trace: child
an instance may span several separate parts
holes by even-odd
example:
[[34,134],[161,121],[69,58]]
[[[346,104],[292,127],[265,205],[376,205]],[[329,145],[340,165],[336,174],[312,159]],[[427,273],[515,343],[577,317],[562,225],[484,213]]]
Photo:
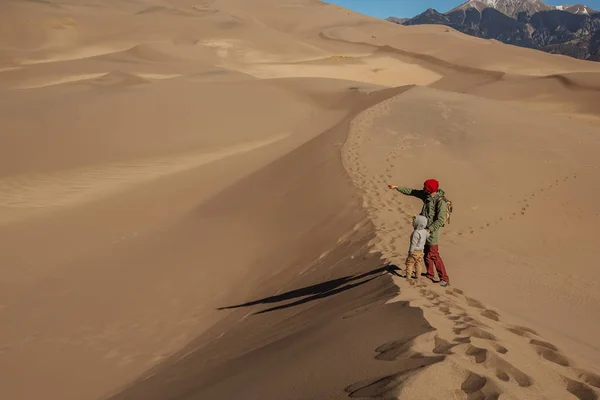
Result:
[[414,230],[411,235],[409,251],[406,263],[406,277],[409,281],[412,276],[415,265],[416,267],[416,274],[414,279],[417,279],[421,276],[424,256],[424,249],[426,241],[430,234],[425,228],[426,228],[428,222],[427,218],[421,215],[418,215],[413,218],[413,224]]

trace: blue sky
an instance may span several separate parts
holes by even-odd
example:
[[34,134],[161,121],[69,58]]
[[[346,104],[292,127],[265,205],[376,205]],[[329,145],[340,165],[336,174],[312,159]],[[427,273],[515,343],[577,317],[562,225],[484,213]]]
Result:
[[[387,18],[388,16],[405,17],[412,17],[424,11],[429,8],[433,8],[441,12],[445,12],[464,2],[466,0],[323,0],[329,3],[336,4],[363,14],[381,18]],[[600,10],[600,0],[576,0],[572,1],[550,0],[546,0],[545,3],[553,5],[583,3],[596,10]]]

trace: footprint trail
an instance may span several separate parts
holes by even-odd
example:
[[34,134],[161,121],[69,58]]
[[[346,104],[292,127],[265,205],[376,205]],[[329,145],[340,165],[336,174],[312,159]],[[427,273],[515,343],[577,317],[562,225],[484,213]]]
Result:
[[[382,362],[393,362],[398,364],[398,373],[353,384],[345,389],[349,397],[367,399],[422,398],[421,388],[429,386],[432,398],[493,399],[540,399],[557,398],[598,399],[600,378],[598,374],[575,367],[567,355],[532,329],[504,322],[503,315],[457,288],[443,288],[423,278],[409,280],[399,277],[393,277],[400,290],[400,295],[392,301],[405,301],[423,310],[425,317],[436,330],[407,340],[384,343],[374,350],[376,359]],[[370,134],[379,129],[390,129],[378,126],[378,120],[389,113],[396,98],[391,98],[364,111],[352,121],[348,138],[342,149],[344,166],[362,197],[364,206],[375,227],[376,235],[370,244],[371,251],[380,253],[387,262],[402,265],[405,259],[411,230],[411,217],[420,211],[415,204],[398,200],[397,194],[387,188],[386,184],[393,178],[398,157],[408,156],[411,148],[422,145],[417,137],[410,134],[389,134],[386,142],[378,135]],[[578,174],[574,173],[566,177],[556,179],[515,203],[513,213],[457,233],[459,235],[472,235],[525,215],[540,193],[559,188],[560,184],[576,178]],[[439,103],[446,119],[451,118],[451,110]],[[385,162],[368,162],[374,158]]]

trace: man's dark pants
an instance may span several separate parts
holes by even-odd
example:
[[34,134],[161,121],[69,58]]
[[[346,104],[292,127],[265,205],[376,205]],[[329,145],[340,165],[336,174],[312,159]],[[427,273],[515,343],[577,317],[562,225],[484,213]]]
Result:
[[427,269],[427,278],[434,279],[434,267],[437,271],[440,279],[449,283],[449,278],[446,271],[444,263],[439,253],[439,245],[426,245],[424,251],[425,249],[425,262]]

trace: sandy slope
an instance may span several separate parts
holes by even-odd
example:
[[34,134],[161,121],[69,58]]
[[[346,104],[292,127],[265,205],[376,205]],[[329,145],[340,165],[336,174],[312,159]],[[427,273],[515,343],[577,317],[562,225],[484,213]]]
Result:
[[[421,293],[410,287],[398,298],[440,310],[426,312],[427,319],[440,329],[437,335],[446,342],[453,348],[450,364],[439,372],[458,385],[467,378],[469,371],[487,379],[487,386],[480,389],[488,396],[495,391],[511,398],[523,398],[525,394],[502,382],[499,372],[514,369],[516,383],[522,387],[532,387],[531,398],[550,398],[565,387],[563,376],[577,381],[578,369],[553,368],[550,376],[537,365],[532,367],[540,354],[551,362],[570,367],[581,365],[590,368],[600,361],[595,335],[600,327],[595,319],[585,317],[598,312],[598,282],[593,261],[596,253],[593,242],[573,242],[581,232],[581,226],[598,218],[593,202],[572,202],[598,190],[594,178],[597,173],[594,154],[599,146],[597,130],[550,116],[522,110],[518,107],[450,93],[415,87],[394,98],[366,110],[355,119],[344,152],[346,166],[361,189],[378,233],[373,246],[392,262],[403,259],[407,245],[397,240],[410,234],[411,216],[419,212],[419,202],[390,191],[385,184],[390,181],[418,188],[421,182],[411,176],[438,176],[454,202],[463,204],[454,222],[445,229],[443,243],[447,262],[452,265],[451,280],[461,287],[468,287],[470,294],[512,314],[509,318],[542,327],[553,342],[563,344],[573,358],[561,354],[553,343],[530,349],[523,348],[523,339],[506,332],[511,326],[506,317],[452,291],[431,291],[425,283],[420,285]],[[469,356],[481,356],[485,363],[485,352],[495,353],[483,371],[463,363],[468,357],[458,356],[461,352]],[[511,331],[529,340],[548,340],[524,331]],[[506,360],[497,355],[497,342],[508,349]],[[456,344],[468,331],[469,345]],[[577,340],[565,326],[577,326]],[[573,252],[565,251],[562,243],[572,243]],[[569,128],[578,127],[575,141]],[[467,371],[456,372],[455,362]],[[428,301],[421,302],[419,294],[424,294]],[[584,189],[578,182],[587,182]]]
[[[0,325],[0,397],[14,399],[165,399],[398,398],[598,398],[600,351],[596,343],[600,307],[595,241],[600,83],[600,65],[472,38],[440,26],[401,27],[314,0],[67,0],[4,1],[0,5]],[[431,175],[437,177],[457,205],[453,223],[443,231],[443,248],[454,284],[449,292],[427,282],[414,286],[393,278],[391,263],[402,265],[409,235],[407,219],[419,205],[386,189],[386,182],[418,186]]]

